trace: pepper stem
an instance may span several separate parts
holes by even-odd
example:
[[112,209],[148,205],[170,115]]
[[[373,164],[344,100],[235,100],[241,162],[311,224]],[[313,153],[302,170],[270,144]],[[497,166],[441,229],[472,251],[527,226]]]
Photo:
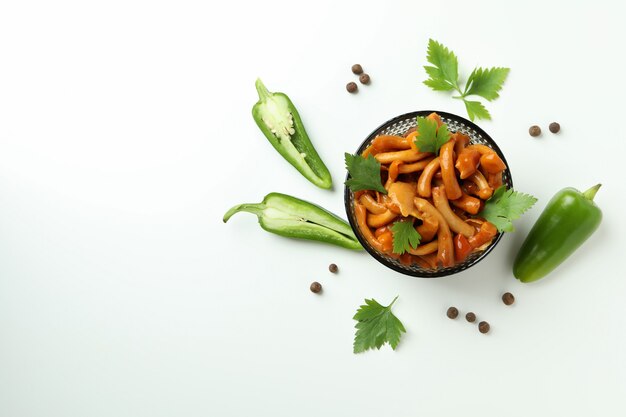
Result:
[[233,207],[227,211],[223,218],[223,222],[225,223],[235,214],[242,211],[249,212],[254,214],[258,217],[261,215],[262,211],[265,207],[265,204],[261,203],[256,204],[243,204],[237,205]]
[[256,81],[255,86],[259,96],[259,101],[263,101],[271,97],[272,93],[267,89],[259,77]]
[[593,200],[596,194],[600,188],[602,184],[597,184],[586,191],[582,193],[585,198],[589,200]]

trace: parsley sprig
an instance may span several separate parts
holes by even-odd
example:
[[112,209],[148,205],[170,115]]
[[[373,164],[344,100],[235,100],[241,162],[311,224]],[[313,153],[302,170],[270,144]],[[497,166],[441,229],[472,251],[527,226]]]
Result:
[[393,238],[393,247],[392,249],[393,253],[401,255],[408,251],[411,248],[415,249],[420,244],[421,236],[417,231],[413,225],[412,221],[397,221],[391,226],[391,230]]
[[371,154],[366,158],[359,155],[353,155],[345,152],[345,164],[351,178],[346,181],[345,185],[349,187],[352,191],[367,190],[372,190],[387,194],[387,191],[382,184],[381,179],[381,165]]
[[493,194],[491,198],[487,200],[483,209],[478,215],[495,225],[499,232],[510,232],[515,231],[511,221],[518,218],[535,204],[537,200],[534,196],[514,191],[513,189],[507,190],[505,186],[500,186]]
[[439,128],[436,120],[418,116],[417,119],[417,135],[414,141],[420,152],[432,152],[437,155],[441,147],[450,140],[451,134],[445,124],[442,124]]
[[445,46],[433,39],[429,39],[427,61],[433,65],[423,67],[430,78],[423,83],[436,91],[450,91],[454,90],[460,94],[452,98],[463,100],[469,117],[472,121],[476,118],[481,119],[491,119],[491,115],[481,102],[467,99],[468,96],[478,96],[490,101],[496,100],[510,69],[502,67],[484,68],[478,67],[473,70],[468,79],[464,89],[460,87],[458,69],[458,60],[455,54]]
[[396,296],[390,305],[383,306],[373,299],[365,299],[365,304],[360,306],[353,318],[358,323],[354,326],[357,330],[355,334],[353,349],[354,353],[358,353],[363,352],[369,349],[380,349],[384,343],[388,343],[394,351],[400,340],[402,333],[407,333],[400,320],[391,312],[391,308],[399,296]]

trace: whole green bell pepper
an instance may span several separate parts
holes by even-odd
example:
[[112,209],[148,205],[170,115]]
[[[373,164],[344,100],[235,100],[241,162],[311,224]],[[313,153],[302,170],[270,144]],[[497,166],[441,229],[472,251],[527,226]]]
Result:
[[349,224],[337,216],[321,207],[303,200],[288,195],[277,193],[271,193],[266,195],[261,203],[240,204],[230,209],[222,218],[225,223],[236,213],[243,211],[255,214],[258,218],[259,223],[264,230],[286,237],[319,241],[355,250],[363,249]]
[[541,279],[552,271],[567,258],[591,236],[598,227],[602,218],[602,212],[592,200],[602,184],[599,184],[582,193],[573,188],[566,188],[558,192],[550,201],[534,225],[521,247],[514,262],[513,271],[516,278],[525,283]]
[[269,92],[259,78],[255,84],[260,100],[253,106],[252,112],[254,120],[274,148],[307,179],[318,187],[329,189],[332,185],[332,179],[329,171],[313,146],[306,132],[298,112],[288,96],[279,92]]

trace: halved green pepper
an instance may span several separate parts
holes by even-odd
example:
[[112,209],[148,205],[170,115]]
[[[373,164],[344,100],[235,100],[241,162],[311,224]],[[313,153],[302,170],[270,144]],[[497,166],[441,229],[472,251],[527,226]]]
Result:
[[271,193],[266,195],[262,202],[257,204],[241,204],[233,207],[223,216],[223,221],[227,222],[233,214],[243,211],[255,214],[258,218],[259,223],[264,230],[286,237],[319,241],[355,250],[363,249],[349,224],[337,216],[321,207],[303,200],[288,195],[277,193]]
[[594,233],[602,220],[602,212],[593,201],[594,197],[601,185],[599,184],[582,193],[573,188],[566,188],[558,192],[550,201],[534,225],[521,247],[514,262],[513,271],[516,278],[523,282],[531,282],[542,278],[553,270],[566,259]]
[[260,99],[253,107],[252,112],[254,120],[274,148],[307,179],[318,187],[329,189],[332,185],[332,178],[327,168],[313,146],[306,132],[298,112],[288,96],[279,92],[270,93],[259,78],[255,84]]

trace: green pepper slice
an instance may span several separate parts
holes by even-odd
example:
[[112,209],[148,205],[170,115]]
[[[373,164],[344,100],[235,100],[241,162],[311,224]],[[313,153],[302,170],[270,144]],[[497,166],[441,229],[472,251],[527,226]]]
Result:
[[332,185],[332,178],[326,166],[314,148],[306,132],[299,114],[289,97],[283,93],[277,92],[270,92],[258,78],[255,84],[260,100],[253,106],[252,113],[255,121],[265,136],[276,150],[307,179],[320,188],[329,189]]
[[283,236],[293,238],[319,241],[355,250],[363,249],[349,224],[341,218],[319,206],[292,196],[278,193],[268,193],[261,203],[241,204],[233,207],[222,217],[225,223],[236,213],[244,211],[257,215],[260,226],[266,231]]
[[525,283],[535,281],[542,278],[551,272],[585,242],[595,231],[601,222],[602,213],[598,206],[592,201],[601,185],[599,184],[582,193],[573,188],[566,188],[558,192],[550,201],[534,225],[521,247],[514,262],[513,271],[516,278]]

